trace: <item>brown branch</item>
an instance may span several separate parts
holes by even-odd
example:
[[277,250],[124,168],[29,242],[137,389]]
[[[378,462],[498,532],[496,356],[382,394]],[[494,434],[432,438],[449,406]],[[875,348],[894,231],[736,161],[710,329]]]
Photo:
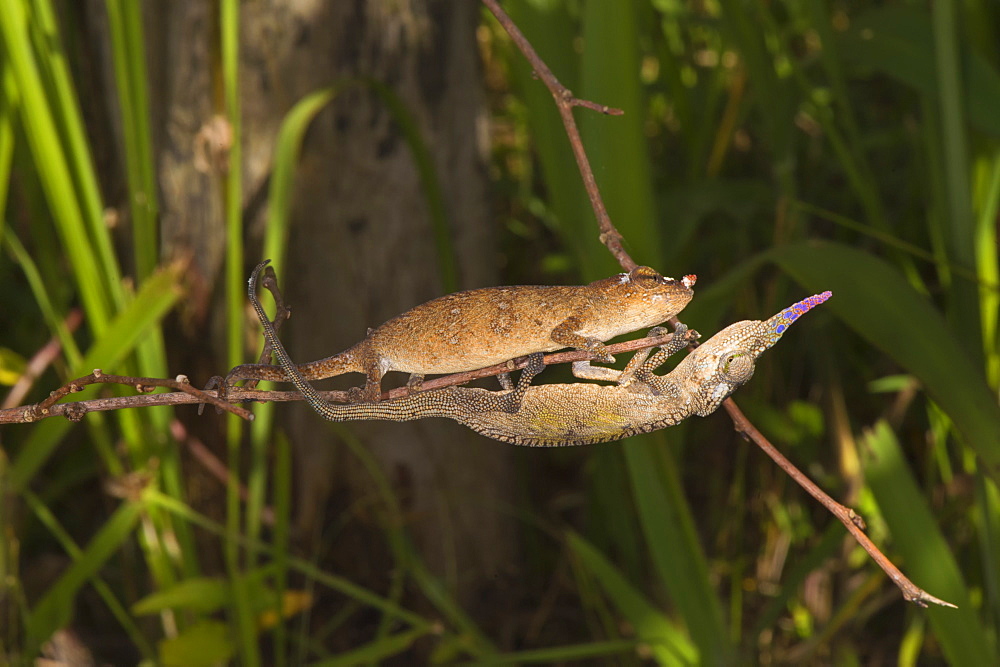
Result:
[[[36,353],[28,363],[25,369],[1,404],[0,409],[10,408],[19,404],[26,396],[37,379],[51,364],[58,357],[62,350],[62,346],[58,336],[54,336]],[[82,310],[78,308],[74,308],[69,312],[64,321],[64,325],[69,333],[73,333],[79,326],[83,319]]]
[[[78,422],[86,413],[139,407],[211,404],[238,415],[245,419],[252,419],[252,414],[246,410],[231,404],[246,401],[266,401],[283,402],[303,400],[298,391],[261,391],[246,387],[232,387],[227,390],[227,400],[219,399],[216,390],[197,390],[185,381],[151,378],[141,378],[106,375],[96,370],[97,374],[74,380],[58,390],[42,403],[0,410],[0,424],[31,423],[47,417],[63,416]],[[520,357],[507,362],[481,369],[425,380],[418,391],[425,391],[463,384],[471,381],[525,368],[528,357]],[[96,383],[130,385],[146,395],[102,398],[56,404],[60,398],[80,390],[84,385]],[[670,340],[673,333],[660,336],[641,338],[605,346],[610,354],[624,353],[664,344]],[[591,352],[582,350],[547,354],[543,359],[546,365],[588,360],[592,358]],[[403,386],[381,393],[382,400],[398,398],[413,393],[413,389]],[[329,401],[348,402],[348,391],[325,391],[320,393]],[[155,386],[167,387],[179,390],[172,393],[147,394]]]
[[513,21],[500,6],[498,0],[482,0],[530,64],[537,76],[552,94],[563,123],[579,170],[599,227],[601,241],[626,271],[630,271],[638,265],[623,247],[623,238],[611,221],[603,202],[578,129],[572,111],[573,107],[579,106],[608,115],[622,115],[624,111],[574,97],[571,91],[560,82],[537,53]]
[[[72,380],[51,393],[48,398],[36,404],[0,410],[0,423],[32,423],[51,416],[61,415],[75,422],[81,421],[88,412],[157,405],[167,405],[183,403],[209,403],[247,420],[253,420],[253,413],[218,398],[214,392],[207,392],[191,386],[186,376],[182,375],[175,379],[106,375],[98,368],[89,375]],[[173,389],[178,394],[160,394],[149,396],[138,396],[95,399],[57,404],[59,400],[72,393],[77,393],[90,384],[116,384],[130,386],[142,394],[148,394],[158,387]],[[168,396],[186,396],[189,400],[173,400]]]
[[[561,84],[496,0],[482,0],[506,31],[552,94],[561,117],[599,226],[600,239],[624,268],[629,271],[637,265],[622,247],[622,237],[611,221],[604,206],[572,113],[572,106],[581,106],[616,115],[622,112],[575,99],[568,89]],[[889,560],[865,534],[863,519],[852,510],[835,501],[811,481],[775,448],[748,420],[730,397],[724,403],[737,431],[751,439],[800,485],[838,518],[861,545],[901,590],[905,599],[926,607],[929,602],[951,607],[955,606],[932,596],[916,586]],[[678,321],[675,316],[668,321],[676,328]],[[697,348],[697,342],[691,342],[689,349]]]
[[[219,481],[224,484],[228,483],[230,473],[225,464],[198,438],[190,434],[179,420],[173,419],[170,424],[171,434],[176,441],[187,446],[195,459],[213,476]],[[260,521],[268,526],[273,526],[275,522],[274,510],[269,506],[263,506],[261,510]],[[238,483],[238,496],[246,503],[249,499],[249,491],[244,483]]]
[[730,397],[723,404],[733,421],[735,429],[742,435],[756,444],[805,490],[827,508],[844,526],[901,591],[905,599],[924,607],[931,603],[953,608],[958,608],[953,604],[936,598],[914,584],[886,557],[864,532],[865,524],[862,518],[853,510],[839,503],[827,494],[800,471],[755,428]]

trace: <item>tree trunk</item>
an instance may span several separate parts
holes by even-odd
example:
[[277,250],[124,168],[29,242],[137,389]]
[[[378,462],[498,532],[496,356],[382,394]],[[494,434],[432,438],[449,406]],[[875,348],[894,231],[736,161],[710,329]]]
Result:
[[[341,80],[369,76],[387,85],[402,99],[429,148],[446,200],[461,289],[498,283],[486,195],[476,31],[479,3],[436,0],[329,2],[282,0],[269,3],[244,3],[241,8],[241,90],[249,268],[259,259],[265,207],[254,204],[266,189],[277,132],[284,115],[303,95]],[[368,328],[443,292],[426,199],[411,152],[383,102],[366,87],[351,86],[317,117],[307,136],[297,176],[289,255],[278,281],[294,315],[282,332],[292,357],[301,362],[335,353],[362,338]],[[444,576],[464,603],[473,603],[513,555],[513,529],[501,507],[509,501],[511,488],[509,450],[452,424],[434,422],[395,425],[365,424],[348,427],[378,461],[403,506],[408,528],[431,571]],[[160,84],[151,91],[153,108],[161,109],[157,135],[162,196],[164,253],[191,252],[208,298],[220,273],[224,243],[219,181],[203,151],[219,140],[211,117],[221,105],[213,96],[215,21],[210,2],[149,3],[151,65]],[[393,564],[384,551],[378,529],[351,508],[379,503],[369,475],[336,437],[336,431],[303,406],[277,408],[294,442],[297,459],[297,526],[300,535],[318,534],[323,522],[349,515],[347,534],[337,534],[333,557],[336,570],[381,586]],[[359,375],[338,386],[361,383]],[[222,341],[218,328],[210,339]]]

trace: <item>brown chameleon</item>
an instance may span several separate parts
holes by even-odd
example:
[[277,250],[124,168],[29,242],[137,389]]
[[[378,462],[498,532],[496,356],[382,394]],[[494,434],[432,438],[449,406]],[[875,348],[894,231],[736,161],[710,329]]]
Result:
[[530,386],[530,380],[543,369],[541,352],[532,355],[514,390],[494,391],[479,388],[449,387],[376,403],[334,404],[324,400],[296,369],[256,297],[256,280],[260,265],[250,279],[248,294],[280,365],[290,372],[293,382],[316,412],[330,421],[376,420],[407,421],[430,417],[445,417],[456,421],[485,436],[513,444],[533,446],[581,445],[615,440],[677,424],[691,415],[707,416],[716,410],[721,402],[752,377],[757,358],[778,341],[791,324],[804,313],[831,297],[830,291],[815,295],[795,304],[764,321],[743,321],[730,325],[694,350],[671,372],[661,377],[652,372],[670,356],[698,335],[680,324],[669,343],[647,359],[648,351],[638,352],[621,373],[607,369],[617,375],[617,385],[582,383]]
[[[419,386],[425,374],[446,374],[478,369],[536,352],[546,352],[568,347],[590,351],[595,359],[608,363],[614,360],[605,350],[603,342],[619,335],[660,324],[682,310],[692,298],[696,275],[685,276],[680,280],[665,277],[645,266],[582,286],[512,286],[475,289],[442,296],[415,307],[370,330],[366,338],[339,354],[296,366],[306,380],[317,380],[357,371],[367,375],[364,390],[354,397],[367,401],[379,401],[381,379],[389,370],[411,373],[410,386]],[[244,364],[231,369],[225,380],[224,389],[243,379],[289,381],[284,369],[275,365]],[[255,276],[270,260],[266,260],[255,269]],[[509,380],[500,379],[508,389]]]

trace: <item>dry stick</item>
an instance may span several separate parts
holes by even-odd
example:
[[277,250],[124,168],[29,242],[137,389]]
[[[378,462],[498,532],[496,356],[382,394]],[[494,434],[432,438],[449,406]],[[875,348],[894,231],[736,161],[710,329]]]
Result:
[[[0,410],[0,424],[34,422],[46,417],[63,416],[78,421],[85,413],[136,407],[147,407],[161,405],[188,405],[211,403],[245,418],[253,418],[250,413],[218,398],[216,390],[197,390],[188,384],[178,387],[175,380],[110,376],[100,373],[98,380],[91,380],[92,376],[72,381],[55,392],[43,403]],[[86,384],[95,383],[122,383],[133,387],[164,386],[179,389],[184,393],[166,393],[150,395],[102,398],[58,404],[54,402]],[[419,391],[433,390],[524,368],[527,364],[527,357],[519,357],[510,361],[481,369],[424,380]],[[230,387],[227,392],[227,400],[235,402],[246,401],[267,401],[282,402],[303,400],[298,391],[262,391],[244,387]],[[661,336],[641,338],[605,346],[610,354],[624,353],[664,344],[672,338],[672,333]],[[589,351],[581,350],[544,355],[543,360],[546,365],[589,360],[593,357]],[[415,391],[405,386],[382,393],[382,400],[400,398]],[[325,391],[320,393],[329,401],[348,402],[348,391]],[[281,298],[275,283],[271,291]]]
[[800,471],[763,436],[746,417],[732,399],[727,399],[723,404],[733,421],[735,429],[746,438],[751,439],[806,491],[824,505],[836,518],[842,522],[850,533],[899,588],[905,599],[924,607],[930,602],[947,607],[958,608],[953,604],[936,598],[914,584],[883,554],[864,532],[865,524],[862,518],[853,510],[835,501]]
[[[180,376],[176,379],[168,379],[111,375],[104,374],[100,369],[96,369],[89,375],[72,380],[51,393],[49,397],[37,404],[0,411],[0,423],[25,423],[34,422],[46,417],[60,414],[75,422],[80,421],[92,408],[106,403],[111,399],[96,399],[92,401],[79,401],[57,405],[56,402],[67,395],[81,391],[84,386],[95,384],[118,384],[131,386],[140,393],[150,393],[157,387],[164,387],[188,394],[192,397],[191,403],[210,403],[250,421],[254,415],[245,409],[230,404],[220,399],[214,394],[197,389],[191,386],[186,376]],[[125,397],[111,407],[105,407],[97,409],[113,409],[143,405],[168,404],[134,400],[142,397]],[[159,397],[147,397],[155,399]]]
[[[609,218],[600,195],[572,114],[572,106],[581,106],[617,116],[623,112],[574,98],[569,90],[561,84],[496,0],[482,0],[524,55],[537,75],[553,95],[561,116],[587,192],[600,228],[600,238],[626,271],[637,265],[622,247],[622,237]],[[730,415],[737,431],[751,439],[800,485],[841,521],[861,545],[901,590],[905,599],[926,607],[929,602],[951,607],[956,606],[932,596],[913,584],[871,541],[863,531],[864,521],[859,515],[836,501],[813,483],[774,447],[746,418],[730,397],[723,404]],[[675,316],[668,321],[676,328],[678,321]],[[698,343],[692,343],[689,347],[696,347]]]
[[[170,422],[170,433],[176,441],[186,445],[192,454],[211,475],[224,484],[228,482],[230,472],[225,464],[198,438],[190,434],[179,420],[175,419]],[[275,520],[274,509],[269,506],[263,506],[261,510],[260,520],[266,525],[273,527]],[[249,498],[249,492],[245,484],[238,483],[238,492],[241,499],[246,503]]]
[[[37,352],[28,363],[25,369],[1,404],[0,409],[10,408],[18,405],[27,395],[34,383],[59,355],[62,351],[62,346],[58,337],[55,335]],[[73,308],[66,317],[64,323],[67,332],[71,334],[79,327],[83,318],[82,310],[78,308]]]
[[600,240],[627,272],[636,268],[637,264],[623,248],[623,238],[611,221],[602,200],[572,112],[573,107],[578,106],[590,109],[606,115],[624,115],[622,110],[579,99],[557,79],[516,25],[495,0],[482,0],[486,5],[531,65],[535,73],[551,93],[559,112],[600,230]]

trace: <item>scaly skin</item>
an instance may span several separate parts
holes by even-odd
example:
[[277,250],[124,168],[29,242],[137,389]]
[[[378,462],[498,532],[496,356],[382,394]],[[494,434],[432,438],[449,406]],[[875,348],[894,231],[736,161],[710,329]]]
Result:
[[[660,324],[681,311],[693,296],[694,275],[678,280],[665,278],[649,267],[639,267],[629,272],[581,286],[516,286],[484,288],[450,294],[419,305],[370,331],[365,339],[336,355],[296,366],[306,380],[316,380],[353,372],[366,373],[366,384],[361,396],[371,402],[379,399],[381,379],[388,370],[411,373],[417,385],[424,374],[447,374],[478,369],[536,352],[546,352],[568,347],[591,351],[595,359],[611,362],[602,342],[619,335]],[[242,379],[288,381],[288,376],[279,366],[248,364],[234,367],[227,376],[222,390]]]
[[681,325],[670,342],[647,360],[639,355],[634,373],[622,372],[622,384],[608,386],[584,383],[529,386],[532,377],[542,369],[540,354],[536,354],[512,391],[493,391],[477,388],[450,387],[377,403],[335,404],[325,401],[307,381],[298,373],[256,297],[256,280],[261,264],[250,278],[248,294],[281,366],[289,372],[293,382],[316,412],[330,421],[374,420],[407,421],[430,417],[445,417],[456,421],[485,436],[513,444],[531,446],[567,446],[611,441],[677,424],[691,415],[707,416],[716,410],[723,400],[752,377],[755,360],[776,341],[800,315],[831,297],[830,291],[810,297],[763,321],[742,321],[725,328],[688,355],[673,371],[661,377],[651,372],[696,335]]

